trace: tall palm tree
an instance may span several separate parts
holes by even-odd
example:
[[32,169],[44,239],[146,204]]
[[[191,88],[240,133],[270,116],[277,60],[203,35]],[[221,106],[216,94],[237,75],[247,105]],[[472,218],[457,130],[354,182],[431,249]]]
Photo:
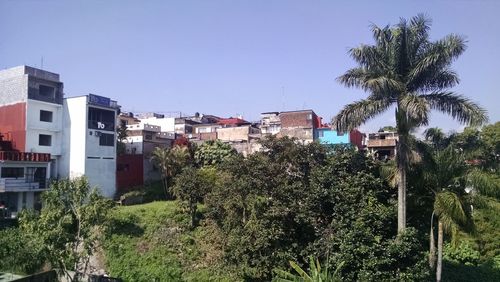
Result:
[[457,74],[450,67],[452,63],[466,48],[464,38],[453,34],[432,43],[429,38],[430,20],[420,14],[408,22],[402,18],[398,25],[382,27],[372,26],[373,37],[375,41],[375,45],[363,45],[351,49],[349,53],[359,66],[351,69],[337,79],[347,87],[355,87],[363,89],[369,93],[368,98],[357,101],[344,107],[333,120],[333,124],[338,131],[345,132],[357,127],[372,118],[395,106],[396,127],[399,137],[396,160],[398,169],[398,234],[406,228],[406,171],[411,156],[408,141],[410,131],[414,128],[428,124],[430,110],[437,110],[448,114],[463,124],[478,125],[487,121],[486,111],[472,101],[447,89],[456,85],[459,81]]
[[159,168],[166,198],[167,200],[170,194],[168,188],[168,178],[171,177],[184,166],[187,164],[190,155],[187,146],[179,146],[177,145],[170,149],[165,148],[157,147],[153,150],[151,157],[151,161]]
[[448,233],[452,235],[452,240],[454,240],[459,229],[467,230],[472,226],[471,209],[471,205],[472,195],[468,195],[466,189],[469,184],[468,177],[468,168],[465,162],[465,158],[452,147],[436,153],[431,166],[427,167],[424,179],[426,185],[434,194],[434,209],[431,218],[430,241],[430,249],[429,260],[431,268],[434,268],[436,262],[434,234],[434,218],[437,219],[438,226],[437,255],[436,280],[441,281],[442,266],[443,244],[444,232]]
[[473,230],[472,211],[472,203],[482,203],[481,196],[498,197],[499,181],[495,176],[466,164],[466,159],[463,153],[451,146],[443,150],[436,153],[431,166],[427,167],[424,179],[426,186],[432,190],[434,194],[434,209],[431,219],[430,242],[430,251],[429,260],[431,268],[436,264],[433,222],[435,216],[438,224],[437,257],[436,280],[440,282],[442,271],[443,239],[445,233],[451,234],[452,242],[456,242],[458,230],[469,231]]

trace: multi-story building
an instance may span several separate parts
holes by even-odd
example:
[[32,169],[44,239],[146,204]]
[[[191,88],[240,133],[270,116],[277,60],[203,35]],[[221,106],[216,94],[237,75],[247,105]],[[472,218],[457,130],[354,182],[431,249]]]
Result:
[[383,132],[369,133],[366,142],[366,146],[368,151],[380,160],[384,160],[393,159],[396,154],[398,138],[398,134],[394,132],[381,131]]
[[263,112],[265,113],[261,113],[261,120],[260,127],[262,135],[275,135],[279,133],[281,129],[281,120],[279,114],[281,113],[277,112]]
[[63,136],[63,141],[62,150],[64,151],[60,173],[64,177],[76,177],[85,175],[88,179],[90,184],[99,188],[103,195],[107,197],[113,197],[116,190],[116,181],[115,177],[116,167],[116,119],[119,108],[117,102],[106,97],[90,94],[88,95],[73,97],[64,99]]
[[47,178],[58,178],[61,159],[63,99],[63,84],[59,79],[59,75],[54,73],[26,66],[19,66],[0,71],[0,132],[3,144],[3,156],[1,161],[2,171],[0,183],[0,194],[7,193],[0,196],[9,197],[10,204],[18,200],[14,210],[27,206],[33,207],[34,200],[40,191],[46,188]]

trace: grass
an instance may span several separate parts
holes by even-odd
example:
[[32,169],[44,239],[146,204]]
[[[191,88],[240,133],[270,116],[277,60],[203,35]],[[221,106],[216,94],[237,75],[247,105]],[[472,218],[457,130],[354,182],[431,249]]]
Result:
[[121,277],[125,281],[234,281],[229,275],[221,274],[216,264],[207,263],[207,255],[210,251],[202,239],[207,231],[203,227],[199,227],[194,230],[190,228],[190,219],[187,213],[182,212],[177,201],[160,201],[139,205],[119,207],[112,212],[112,223],[103,245],[106,267],[112,277]]

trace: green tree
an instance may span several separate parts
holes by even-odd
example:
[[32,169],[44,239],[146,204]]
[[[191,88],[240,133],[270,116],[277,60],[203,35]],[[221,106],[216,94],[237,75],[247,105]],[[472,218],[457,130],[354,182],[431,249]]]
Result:
[[452,63],[459,55],[463,53],[466,47],[464,38],[453,34],[434,42],[429,39],[430,20],[420,14],[409,21],[403,19],[395,26],[388,26],[381,28],[374,25],[372,29],[375,45],[362,45],[349,51],[350,55],[359,65],[339,77],[338,81],[348,87],[357,87],[369,92],[369,97],[345,106],[332,121],[338,131],[346,132],[356,127],[387,110],[392,106],[396,107],[395,113],[397,132],[400,138],[397,145],[398,189],[398,233],[402,232],[406,226],[406,202],[407,170],[410,157],[410,152],[408,139],[412,129],[428,124],[430,110],[437,110],[450,115],[461,123],[476,125],[486,122],[487,118],[485,111],[476,104],[464,97],[447,90],[459,82],[458,76],[450,67]]
[[128,135],[128,133],[127,128],[125,124],[121,124],[121,125],[117,127],[116,131],[117,135],[117,153],[120,154],[124,154],[126,151],[125,145],[125,141]]
[[[432,217],[436,216],[438,225],[437,257],[436,280],[441,282],[442,272],[442,265],[444,234],[446,233],[451,234],[452,244],[457,246],[458,231],[461,230],[468,232],[473,230],[472,205],[475,203],[481,204],[480,195],[493,196],[498,196],[499,184],[497,179],[477,169],[467,166],[465,160],[464,154],[452,147],[449,147],[444,150],[437,152],[434,158],[434,165],[428,168],[424,177],[427,187],[431,189],[435,195],[434,200],[434,209]],[[435,258],[433,220],[431,220],[430,243],[430,265],[434,268]]]
[[[68,180],[62,180],[52,183],[50,189],[42,194],[43,205],[40,213],[28,212],[23,213],[19,219],[21,231],[37,239],[50,264],[71,281],[78,281],[79,274],[87,274],[90,258],[95,252],[106,224],[107,216],[113,205],[112,201],[102,197],[97,190],[91,188],[85,177]],[[70,273],[75,270],[75,274]]]
[[177,145],[170,149],[166,148],[156,147],[153,151],[150,160],[159,168],[164,189],[166,199],[169,199],[171,194],[168,187],[169,187],[168,183],[169,179],[179,173],[184,166],[186,166],[189,161],[190,156],[188,146],[179,146]]
[[175,196],[186,203],[187,203],[188,208],[191,219],[191,223],[192,227],[196,227],[197,223],[196,216],[198,204],[203,202],[204,197],[216,184],[218,176],[217,171],[213,168],[204,168],[198,169],[191,167],[186,167],[175,179],[175,184],[173,187],[173,192]]
[[4,230],[0,230],[0,271],[12,272],[17,273],[30,274],[40,271],[45,261],[45,256],[42,243],[30,234],[25,233],[18,228],[9,228]]
[[221,163],[229,158],[235,154],[236,152],[230,145],[223,142],[219,140],[214,141],[210,140],[210,141],[205,142],[197,148],[194,154],[195,163],[201,166],[212,165],[216,165]]

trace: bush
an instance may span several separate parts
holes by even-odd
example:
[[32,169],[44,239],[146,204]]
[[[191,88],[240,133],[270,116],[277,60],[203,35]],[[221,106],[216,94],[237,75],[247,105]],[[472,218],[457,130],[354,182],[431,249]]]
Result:
[[462,242],[456,247],[454,247],[450,244],[446,244],[444,248],[444,259],[454,263],[467,265],[470,266],[475,266],[479,264],[480,260],[480,253],[472,248],[470,244],[466,242]]

